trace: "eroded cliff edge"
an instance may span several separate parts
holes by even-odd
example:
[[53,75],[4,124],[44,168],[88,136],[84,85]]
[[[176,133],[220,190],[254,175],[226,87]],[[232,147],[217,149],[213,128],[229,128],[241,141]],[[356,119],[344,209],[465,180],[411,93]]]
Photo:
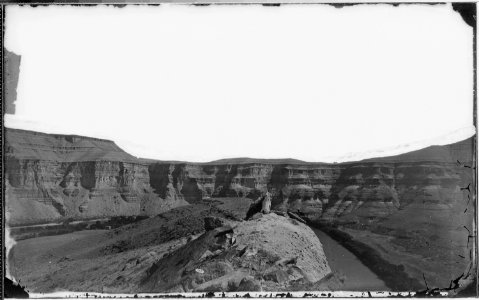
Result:
[[18,225],[62,220],[68,218],[81,219],[122,215],[154,215],[178,206],[194,203],[209,197],[247,197],[256,199],[268,189],[274,194],[273,207],[298,212],[314,222],[363,222],[387,216],[413,203],[432,204],[444,208],[464,201],[465,190],[461,189],[473,181],[473,170],[463,166],[471,166],[473,161],[473,138],[450,145],[431,147],[397,156],[338,164],[310,163],[292,160],[224,160],[208,163],[166,162],[138,159],[123,151],[112,141],[76,136],[47,134],[14,129],[5,129],[6,150],[6,186],[8,221],[10,225]]
[[6,129],[5,136],[6,209],[8,223],[12,225],[37,223],[63,220],[67,218],[81,219],[113,216],[155,214],[166,211],[172,208],[188,204],[181,195],[177,195],[174,189],[165,188],[168,192],[162,194],[163,198],[151,187],[148,164],[126,153],[111,141],[78,136],[56,135],[13,129]]

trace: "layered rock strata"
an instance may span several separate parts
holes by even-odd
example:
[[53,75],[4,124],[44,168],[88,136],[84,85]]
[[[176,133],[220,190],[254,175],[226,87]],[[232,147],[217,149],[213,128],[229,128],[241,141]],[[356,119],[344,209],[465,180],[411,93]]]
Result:
[[6,186],[6,204],[8,224],[15,225],[63,220],[67,218],[83,219],[110,216],[152,214],[156,214],[187,203],[182,196],[177,195],[174,189],[168,190],[167,197],[161,197],[150,185],[150,177],[148,165],[123,151],[111,141],[75,136],[50,135],[20,130],[6,129],[6,156],[5,160]]
[[7,205],[10,224],[50,221],[68,217],[85,218],[131,214],[156,214],[176,206],[194,203],[210,197],[246,197],[257,199],[269,190],[273,195],[272,208],[297,212],[311,220],[323,222],[370,220],[385,217],[412,203],[431,203],[446,207],[465,200],[466,195],[464,187],[473,182],[473,138],[451,145],[430,147],[401,155],[339,164],[310,163],[293,160],[268,160],[236,159],[205,163],[147,161],[135,158],[122,150],[111,141],[75,136],[53,135],[13,129],[6,129],[6,171]]

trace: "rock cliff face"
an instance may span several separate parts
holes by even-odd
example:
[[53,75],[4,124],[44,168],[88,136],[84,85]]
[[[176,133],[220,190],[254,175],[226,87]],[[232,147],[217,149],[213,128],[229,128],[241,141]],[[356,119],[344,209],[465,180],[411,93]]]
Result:
[[62,220],[68,218],[75,218],[79,219],[123,215],[156,214],[188,203],[181,197],[176,195],[174,190],[169,192],[167,197],[160,197],[150,185],[150,176],[147,165],[123,151],[111,141],[75,136],[51,135],[20,130],[6,129],[6,203],[8,223],[13,225]]
[[309,163],[295,160],[263,160],[243,159],[223,160],[209,163],[155,162],[137,159],[126,153],[110,141],[74,136],[51,135],[20,130],[6,129],[6,162],[7,208],[9,212],[9,223],[16,224],[59,219],[70,216],[79,218],[134,214],[156,214],[176,206],[197,202],[206,197],[247,197],[255,199],[262,195],[269,189],[273,195],[273,208],[296,211],[313,221],[325,222],[369,220],[384,217],[412,203],[428,202],[448,206],[464,199],[464,191],[460,189],[473,181],[473,138],[448,146],[434,146],[401,155],[340,164]]
[[365,221],[385,217],[412,203],[433,203],[445,206],[451,205],[464,200],[465,195],[461,188],[473,182],[473,171],[471,167],[473,159],[473,138],[461,142],[445,146],[433,146],[417,151],[401,155],[340,164],[329,164],[309,163],[298,161],[288,161],[284,162],[277,160],[273,162],[244,160],[229,164],[227,160],[203,164],[175,163],[170,164],[158,162],[151,165],[149,170],[160,173],[168,169],[168,175],[172,178],[164,181],[172,184],[174,188],[190,202],[206,197],[247,197],[255,199],[262,195],[269,189],[274,194],[273,205],[275,209],[298,211],[311,220],[320,222],[351,221]]

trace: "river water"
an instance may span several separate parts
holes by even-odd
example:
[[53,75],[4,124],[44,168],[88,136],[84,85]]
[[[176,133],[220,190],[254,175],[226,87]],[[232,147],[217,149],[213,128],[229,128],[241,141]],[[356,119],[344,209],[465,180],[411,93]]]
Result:
[[344,286],[341,290],[348,291],[387,291],[389,290],[381,279],[368,268],[352,253],[319,229],[312,228],[320,240],[328,262],[331,269],[338,277],[344,279]]
[[[62,222],[58,222],[56,223],[47,223],[31,225],[17,226],[10,226],[11,229],[19,229],[30,228],[43,227],[47,227],[58,226],[63,224]],[[82,223],[92,224],[96,222],[97,221],[107,221],[110,219],[106,218],[101,218],[103,219],[82,220],[76,221],[72,221],[67,224],[72,225],[74,225]]]

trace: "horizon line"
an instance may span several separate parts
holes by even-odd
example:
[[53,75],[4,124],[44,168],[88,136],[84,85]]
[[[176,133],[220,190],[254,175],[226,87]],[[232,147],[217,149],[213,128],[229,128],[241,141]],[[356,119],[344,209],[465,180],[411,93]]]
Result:
[[[441,146],[454,144],[471,138],[478,134],[476,131],[470,134],[445,143],[424,143],[425,141],[407,143],[395,146],[388,150],[386,148],[378,150],[378,149],[366,151],[362,153],[350,153],[342,156],[345,160],[338,159],[329,161],[309,161],[291,157],[267,158],[245,156],[229,157],[225,157],[208,161],[195,161],[176,159],[168,159],[152,158],[137,156],[131,153],[123,147],[116,141],[112,139],[102,138],[91,136],[75,134],[56,133],[13,127],[4,125],[5,130],[21,131],[36,134],[50,136],[73,137],[108,142],[112,143],[118,147],[125,153],[139,160],[150,161],[180,163],[204,164],[219,163],[222,161],[235,160],[242,160],[275,161],[284,160],[297,161],[288,163],[293,164],[299,164],[303,163],[308,164],[339,164],[353,162],[357,162],[369,159],[390,157],[400,155],[435,146]],[[460,136],[456,133],[461,133],[465,128],[461,128],[443,136],[444,140],[453,136]],[[440,139],[437,137],[428,140],[430,141]],[[242,164],[253,163],[261,163],[259,162],[245,162]],[[397,152],[393,150],[399,150],[404,148],[404,151]],[[374,155],[374,153],[378,153],[379,155]],[[360,157],[356,159],[353,157]],[[379,153],[385,153],[382,155]],[[241,164],[241,162],[236,163]]]

